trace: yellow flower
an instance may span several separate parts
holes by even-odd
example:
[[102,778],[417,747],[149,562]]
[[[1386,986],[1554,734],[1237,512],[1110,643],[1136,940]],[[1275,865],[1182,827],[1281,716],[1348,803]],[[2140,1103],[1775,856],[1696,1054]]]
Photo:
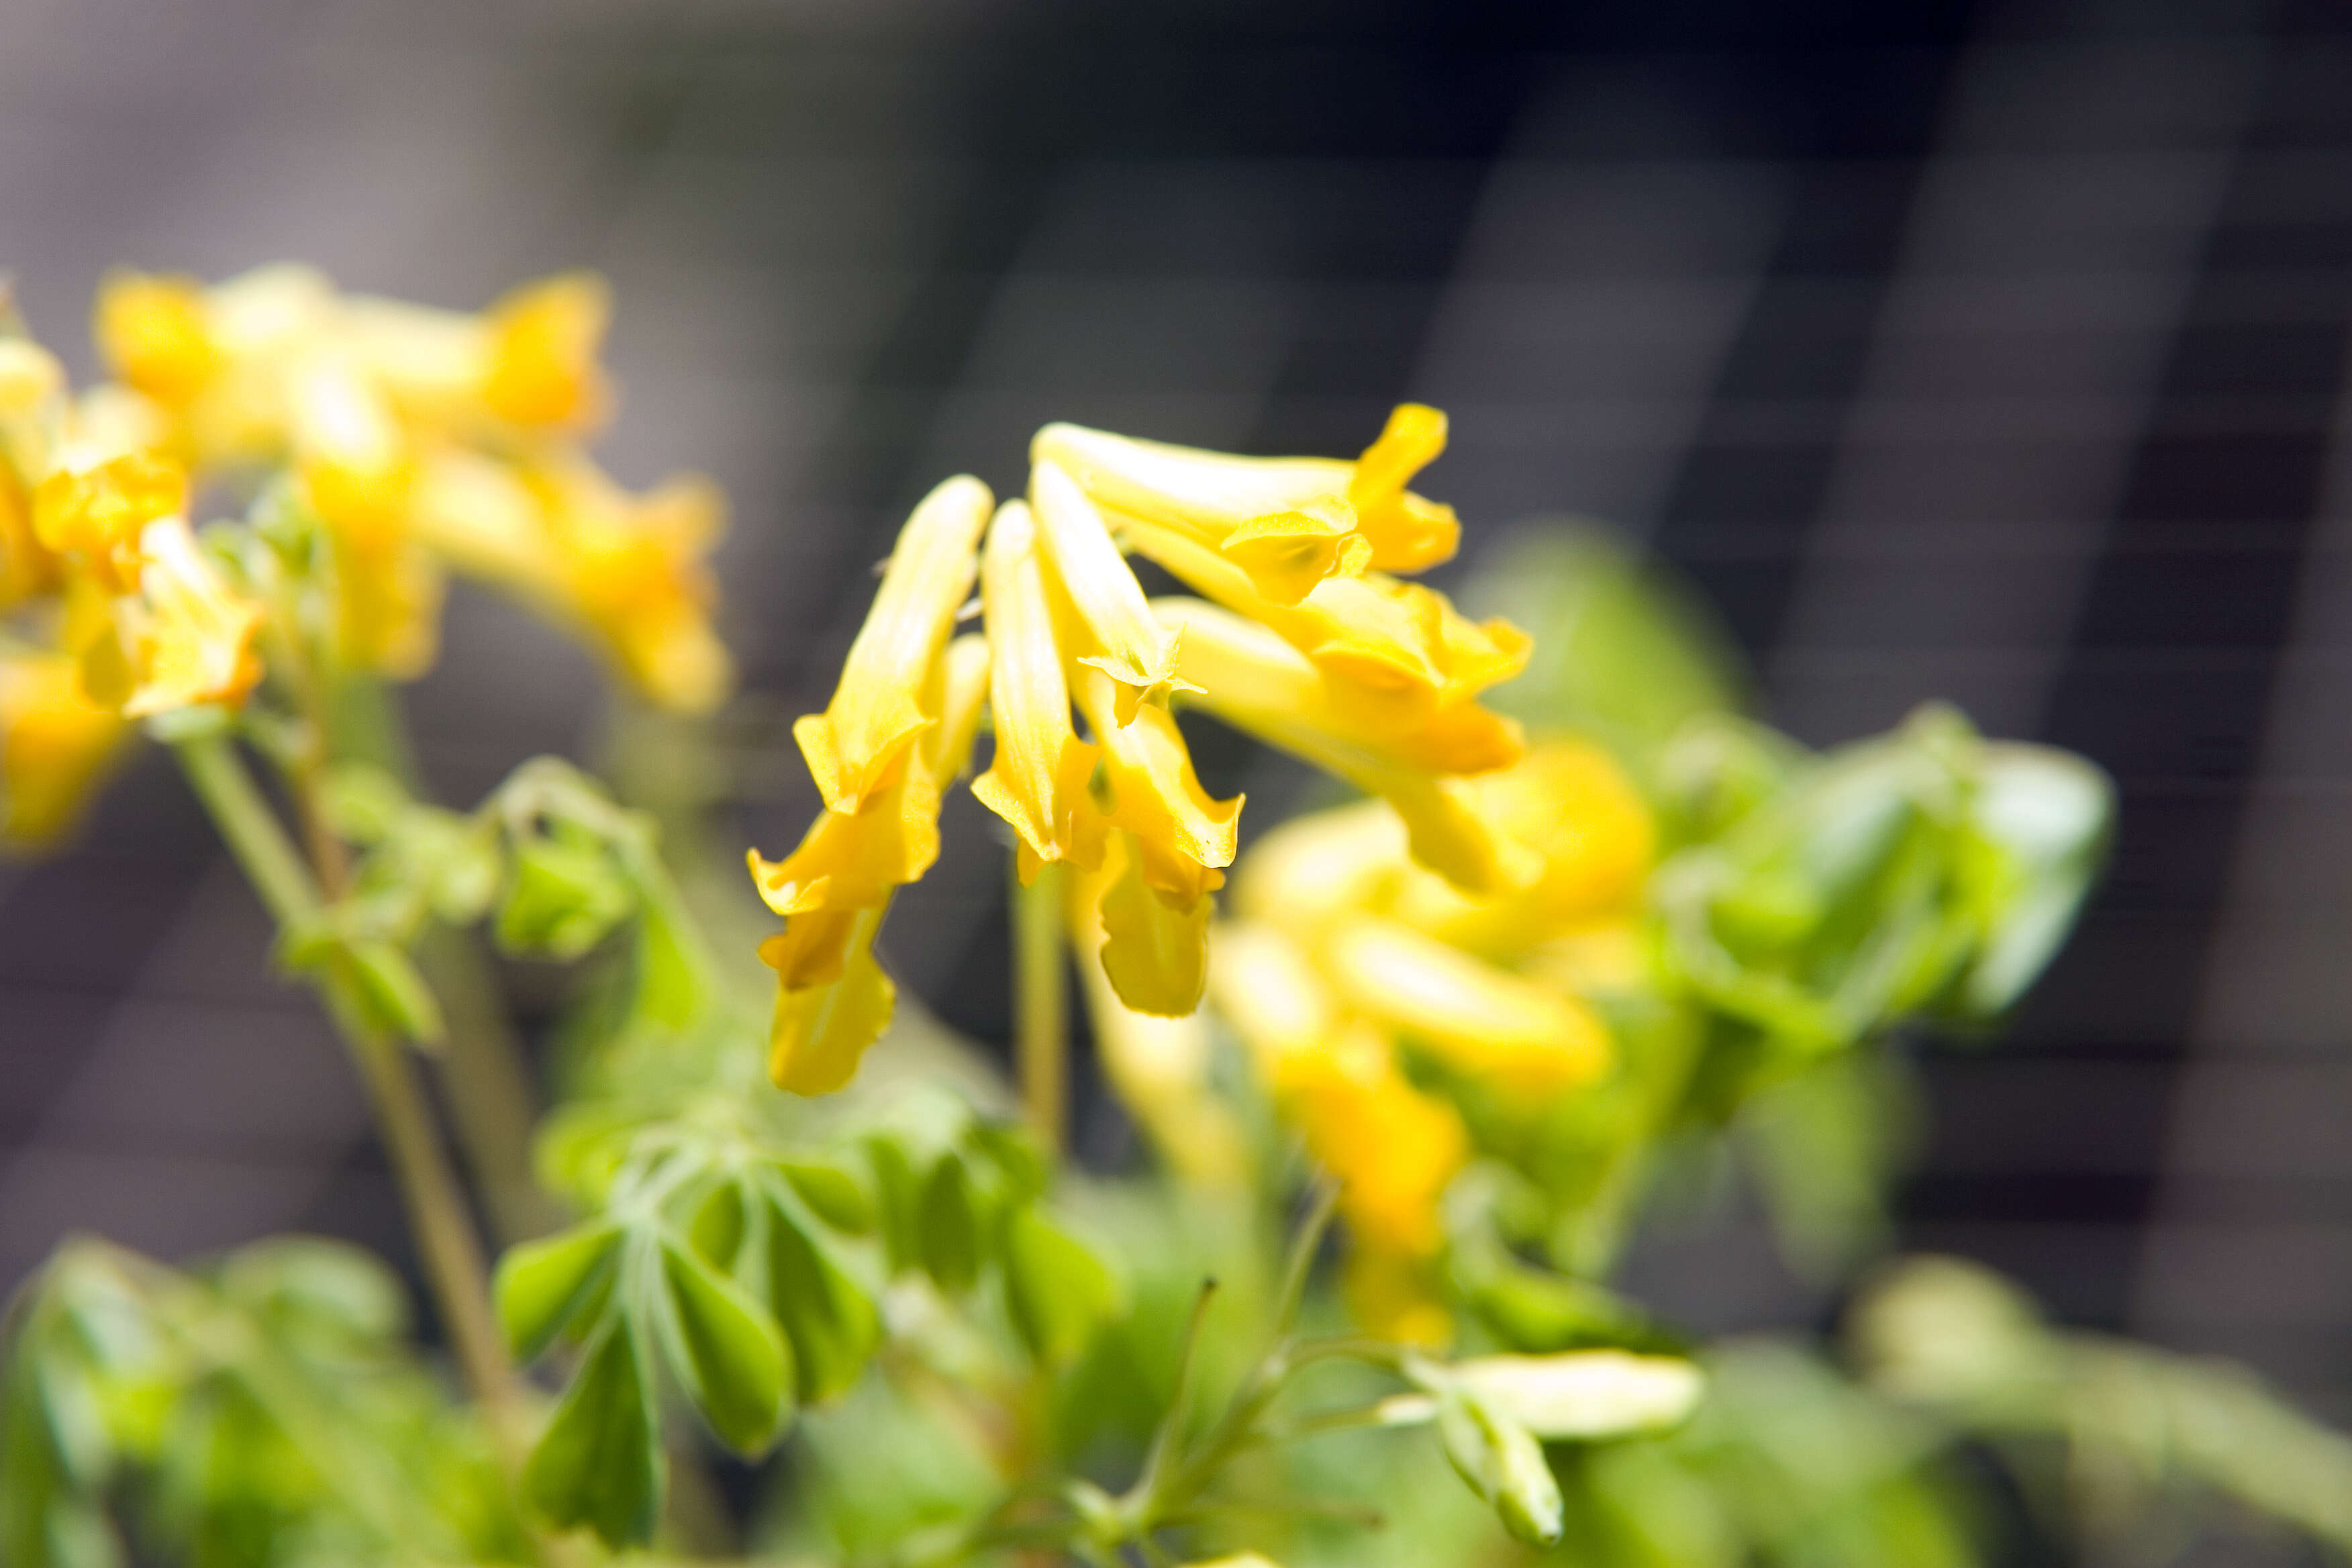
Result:
[[33,533],[43,548],[56,554],[74,556],[114,592],[127,591],[135,580],[141,558],[140,542],[145,530],[157,520],[182,515],[187,503],[187,483],[184,470],[149,452],[135,451],[102,458],[83,468],[61,467],[42,479],[33,498]]
[[753,850],[747,856],[756,887],[772,910],[788,917],[787,931],[762,946],[761,957],[779,972],[781,989],[772,1036],[771,1074],[781,1088],[803,1094],[826,1093],[846,1085],[864,1052],[888,1025],[895,993],[871,955],[871,944],[897,887],[920,878],[939,853],[938,817],[942,790],[968,761],[988,679],[988,647],[981,637],[958,637],[934,658],[916,691],[919,721],[888,783],[866,797],[855,811],[822,810],[800,847],[782,862],[769,862]]
[[1499,893],[1529,879],[1538,869],[1523,847],[1494,827],[1476,807],[1473,795],[1457,774],[1502,767],[1516,760],[1523,747],[1517,724],[1472,702],[1395,716],[1362,701],[1268,630],[1196,601],[1163,598],[1155,605],[1161,616],[1183,628],[1182,669],[1199,694],[1189,700],[1252,734],[1386,800],[1406,825],[1414,856],[1469,893]]
[[1068,684],[1036,526],[1026,503],[1010,500],[997,510],[985,541],[982,576],[986,636],[991,654],[991,699],[996,743],[992,766],[971,784],[974,795],[1018,834],[1018,869],[1024,886],[1034,880],[1041,865],[1087,852],[1081,840],[1088,814],[1086,792],[1098,752],[1077,739],[1072,726]]
[[1504,971],[1399,922],[1357,916],[1323,935],[1318,947],[1334,985],[1353,1007],[1391,1029],[1422,1042],[1463,1073],[1496,1083],[1511,1094],[1547,1096],[1595,1079],[1610,1063],[1612,1047],[1606,1027],[1589,1007],[1572,996]]
[[919,694],[978,573],[973,552],[991,514],[992,497],[981,482],[965,475],[943,482],[919,503],[898,539],[876,600],[848,653],[838,686],[825,712],[796,720],[793,731],[830,811],[854,814],[868,795],[887,784],[902,753],[934,720],[923,713]]
[[1404,490],[1404,483],[1444,447],[1444,417],[1433,409],[1406,405],[1396,410],[1381,437],[1356,463],[1310,458],[1247,458],[1129,438],[1065,424],[1047,425],[1032,442],[1033,463],[1064,468],[1118,524],[1139,522],[1177,532],[1240,570],[1254,591],[1276,605],[1295,605],[1327,576],[1353,576],[1369,568],[1419,572],[1451,556],[1459,531],[1451,510]]
[[1187,747],[1172,716],[1162,707],[1145,703],[1123,724],[1118,718],[1120,686],[1098,669],[1082,665],[1074,671],[1076,698],[1102,747],[1104,772],[1111,795],[1109,822],[1128,832],[1144,880],[1156,891],[1186,909],[1223,883],[1223,868],[1232,864],[1237,843],[1237,824],[1244,796],[1219,803],[1209,796],[1197,780]]
[[596,359],[610,314],[609,290],[602,279],[589,273],[569,273],[524,287],[494,305],[489,312],[490,365],[483,389],[484,403],[495,415],[528,427],[575,426],[601,418],[610,396]]
[[13,649],[0,653],[0,838],[19,845],[45,845],[62,837],[78,821],[100,779],[116,756],[130,727],[116,710],[91,700],[83,690],[77,659],[63,651]]
[[1072,945],[1081,955],[1103,953],[1106,961],[1078,963],[1099,1057],[1118,1097],[1130,1110],[1162,1158],[1190,1181],[1209,1187],[1228,1187],[1244,1180],[1250,1164],[1245,1136],[1231,1107],[1216,1092],[1210,1082],[1213,1044],[1207,1025],[1197,1012],[1181,1016],[1152,1016],[1123,1003],[1109,976],[1105,926],[1110,910],[1104,885],[1124,868],[1113,863],[1073,878],[1066,900]]
[[641,496],[631,496],[585,459],[573,459],[534,469],[532,477],[543,500],[561,580],[563,607],[578,618],[629,680],[659,705],[684,711],[707,711],[725,698],[733,682],[733,663],[710,622],[717,587],[702,561],[724,531],[725,501],[715,485],[698,476],[676,476]]
[[1076,662],[1097,668],[1115,681],[1115,722],[1128,724],[1144,700],[1165,697],[1175,679],[1176,639],[1153,617],[1139,583],[1111,538],[1103,517],[1075,482],[1051,463],[1038,463],[1033,471],[1031,487],[1042,535],[1058,582],[1075,612],[1073,631],[1082,633],[1090,651],[1076,655]]
[[134,685],[121,706],[126,717],[146,716],[193,704],[240,702],[260,678],[264,666],[254,646],[263,612],[225,581],[182,519],[173,516],[150,524],[142,536],[138,595],[118,604],[118,620],[124,629]]
[[102,282],[96,301],[94,330],[100,352],[126,384],[168,405],[185,404],[204,389],[222,366],[223,353],[212,331],[203,286],[194,279],[117,271]]

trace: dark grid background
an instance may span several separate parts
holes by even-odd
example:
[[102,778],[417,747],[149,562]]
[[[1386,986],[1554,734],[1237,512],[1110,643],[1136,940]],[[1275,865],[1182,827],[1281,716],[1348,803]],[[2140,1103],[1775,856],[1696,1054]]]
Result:
[[[285,255],[317,259],[351,285],[470,306],[521,276],[584,262],[616,279],[625,415],[605,451],[628,478],[704,467],[736,497],[727,626],[770,716],[818,706],[904,507],[954,468],[1016,483],[1027,431],[1049,416],[1251,450],[1352,451],[1400,395],[1446,405],[1458,440],[1429,487],[1460,504],[1472,537],[1539,512],[1585,511],[1640,534],[1696,578],[1757,660],[1780,721],[1817,743],[1885,727],[1924,696],[1955,697],[1991,730],[2081,748],[2119,777],[2125,813],[2116,868],[2073,948],[2000,1049],[1933,1058],[1934,1142],[1906,1198],[1907,1237],[2019,1271],[2071,1319],[2246,1356],[2340,1418],[2352,1398],[2352,423],[2343,374],[2352,310],[2352,11],[2322,4],[1838,6],[1607,3],[1547,16],[1444,6],[922,3],[415,5],[10,0],[0,36],[0,234],[37,327],[78,354],[89,285],[113,261],[218,274]],[[264,926],[167,767],[152,756],[116,787],[81,848],[0,874],[0,1278],[15,1279],[72,1226],[176,1256],[293,1225],[404,1247],[359,1099],[305,1003],[259,975]],[[507,610],[467,595],[416,704],[428,768],[454,799],[470,799],[523,754],[589,746],[594,710],[584,661]],[[1003,1032],[995,843],[969,801],[955,807],[947,860],[894,921],[894,966],[950,1019],[989,1037]],[[1643,1277],[1694,1317],[1734,1326],[1818,1310],[1738,1225],[1654,1248]],[[772,849],[791,842],[814,799],[803,780],[746,804],[745,828]],[[1209,766],[1273,805],[1292,776],[1213,744]]]

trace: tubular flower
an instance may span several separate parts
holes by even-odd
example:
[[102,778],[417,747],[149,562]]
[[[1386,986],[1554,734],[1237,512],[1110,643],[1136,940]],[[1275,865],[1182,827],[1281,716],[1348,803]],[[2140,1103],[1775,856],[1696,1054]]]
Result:
[[[1241,796],[1219,800],[1202,786],[1171,707],[1194,704],[1386,799],[1411,823],[1413,852],[1475,893],[1515,888],[1536,872],[1530,854],[1482,822],[1465,775],[1509,766],[1524,750],[1516,726],[1477,705],[1476,693],[1524,663],[1526,640],[1502,622],[1474,626],[1437,595],[1368,570],[1430,564],[1453,548],[1452,513],[1405,490],[1405,480],[1443,445],[1443,416],[1408,405],[1358,462],[1228,458],[1055,424],[1034,438],[1028,496],[995,510],[977,480],[952,479],[927,499],[906,527],[827,710],[799,720],[794,732],[831,816],[862,818],[934,717],[922,684],[974,579],[973,550],[986,530],[981,579],[996,752],[973,793],[1013,828],[1024,883],[1056,861],[1078,866],[1088,918],[1075,923],[1087,965],[1126,1013],[1167,1020],[1192,1013],[1205,986],[1212,901],[1236,854]],[[823,821],[788,861],[753,861],[764,897],[792,921],[848,900],[860,909],[922,871],[936,853],[935,807],[925,803],[919,827],[856,836]],[[1148,599],[1122,552],[1150,553],[1223,605]]]
[[15,845],[47,845],[62,837],[77,824],[96,785],[118,753],[130,728],[117,709],[94,701],[83,691],[78,660],[61,650],[0,650],[0,839]]
[[[1517,764],[1457,782],[1471,809],[1526,874],[1491,896],[1477,898],[1431,871],[1414,851],[1415,826],[1374,801],[1307,815],[1279,826],[1254,847],[1236,875],[1233,921],[1213,932],[1213,999],[1248,1047],[1278,1111],[1341,1181],[1351,1239],[1350,1289],[1359,1315],[1382,1332],[1407,1339],[1444,1333],[1444,1316],[1432,1291],[1441,1194],[1467,1156],[1467,1135],[1450,1103],[1413,1085],[1401,1067],[1408,1054],[1507,1111],[1535,1112],[1606,1075],[1614,1044],[1588,994],[1622,987],[1642,962],[1633,921],[1654,852],[1648,810],[1611,758],[1580,741],[1541,741]],[[1241,637],[1227,616],[1193,611],[1184,626],[1188,662]],[[1405,734],[1354,736],[1353,745],[1404,750],[1425,741]],[[1215,689],[1230,680],[1195,666],[1194,677]]]
[[[652,701],[677,710],[705,710],[727,694],[732,671],[709,620],[714,594],[701,560],[719,535],[722,505],[704,481],[678,479],[633,498],[608,480],[572,444],[608,410],[613,395],[597,357],[611,310],[607,288],[590,274],[569,274],[523,287],[478,314],[341,293],[314,268],[275,265],[208,287],[190,279],[118,273],[101,289],[95,318],[100,344],[119,374],[163,411],[169,448],[200,469],[249,466],[291,468],[335,545],[339,648],[352,662],[404,679],[422,673],[436,657],[445,562],[487,574],[594,647]],[[454,522],[452,468],[469,501],[493,500],[490,518]],[[505,521],[517,488],[532,493],[520,530]],[[505,530],[504,547],[484,548],[480,535]],[[505,485],[481,483],[483,469],[500,474]]]
[[1438,1207],[1445,1189],[1468,1159],[1469,1138],[1458,1113],[1446,1102],[1414,1087],[1400,1069],[1386,1038],[1366,1021],[1353,1016],[1303,950],[1270,925],[1232,927],[1219,932],[1214,976],[1218,1006],[1248,1047],[1283,1119],[1297,1129],[1311,1153],[1340,1184],[1339,1211],[1350,1232],[1349,1289],[1360,1316],[1377,1331],[1394,1339],[1425,1343],[1447,1338],[1451,1321],[1435,1297],[1431,1268],[1443,1243]]
[[898,759],[891,780],[853,812],[822,811],[797,849],[782,862],[768,862],[754,850],[748,857],[755,883],[769,907],[788,918],[785,931],[762,945],[761,957],[779,973],[781,988],[772,1037],[771,1074],[781,1087],[803,1095],[829,1092],[847,1085],[864,1051],[888,1025],[896,994],[871,954],[873,941],[898,888],[921,877],[939,852],[938,816],[945,784],[963,770],[969,757],[988,679],[989,653],[982,637],[958,637],[934,658],[919,689],[924,724]]

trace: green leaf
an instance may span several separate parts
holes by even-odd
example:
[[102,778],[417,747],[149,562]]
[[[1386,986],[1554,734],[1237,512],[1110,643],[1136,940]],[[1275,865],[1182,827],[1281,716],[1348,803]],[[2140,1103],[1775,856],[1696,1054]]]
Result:
[[866,1139],[866,1152],[875,1173],[880,1219],[890,1266],[894,1272],[919,1265],[920,1258],[918,1216],[919,1212],[921,1189],[913,1163],[903,1146],[892,1137],[877,1134]]
[[710,1000],[710,984],[691,937],[678,929],[672,913],[658,899],[646,898],[639,901],[640,915],[635,936],[635,993],[631,1013],[638,1020],[674,1031],[688,1027],[707,1010]]
[[1025,1205],[1016,1212],[1007,1226],[1003,1263],[1007,1301],[1013,1324],[1034,1356],[1050,1365],[1066,1365],[1082,1354],[1115,1308],[1118,1289],[1109,1270],[1093,1252]]
[[2032,984],[2062,945],[2104,861],[2115,813],[2115,786],[2098,767],[2071,753],[2039,746],[2000,742],[1986,746],[1972,814],[1979,832],[2000,850],[2011,874],[1958,999],[1967,1013],[1983,1017],[2005,1011]]
[[510,1347],[521,1361],[535,1358],[576,1315],[604,1282],[619,1249],[623,1233],[615,1222],[600,1219],[509,1249],[499,1262],[494,1284],[495,1304]]
[[535,835],[516,842],[509,883],[494,928],[498,942],[508,951],[567,960],[579,957],[596,946],[629,911],[633,902],[631,890],[603,848],[593,844]]
[[696,1208],[688,1234],[697,1252],[721,1271],[731,1270],[743,1244],[747,1226],[746,1195],[740,1182],[730,1180],[717,1184]]
[[596,1338],[526,1466],[522,1484],[528,1503],[558,1528],[585,1527],[615,1548],[649,1541],[660,1513],[665,1471],[653,1410],[649,1371],[625,1321],[616,1316]]
[[757,1455],[774,1444],[791,1414],[792,1353],[779,1326],[762,1307],[686,1246],[667,1239],[661,1244],[662,1335],[673,1372],[719,1438],[741,1454]]
[[881,1340],[881,1320],[874,1302],[819,1243],[806,1234],[780,1204],[769,1207],[767,1237],[770,1301],[789,1339],[802,1400],[814,1403],[833,1398],[854,1385]]
[[327,777],[320,799],[327,820],[337,835],[356,845],[373,845],[389,837],[411,805],[408,793],[394,776],[379,766],[362,763],[349,763],[335,767]]
[[1044,1193],[1050,1172],[1044,1155],[1018,1123],[976,1121],[966,1134],[969,1143],[1003,1176],[1009,1201],[1025,1205]]
[[437,999],[404,951],[392,943],[381,942],[353,942],[346,950],[360,998],[372,1021],[379,1027],[410,1041],[429,1045],[442,1041],[446,1028]]
[[1534,1436],[1524,1426],[1496,1411],[1475,1390],[1448,1380],[1438,1392],[1438,1429],[1447,1458],[1474,1492],[1495,1508],[1507,1531],[1516,1539],[1531,1545],[1549,1545],[1559,1541],[1563,1533],[1564,1506],[1559,1486]]
[[976,1283],[981,1262],[982,1225],[977,1196],[961,1158],[950,1152],[940,1158],[923,1185],[916,1217],[917,1244],[922,1265],[941,1289],[954,1295],[968,1290]]
[[848,1235],[863,1235],[875,1224],[874,1204],[853,1176],[837,1165],[808,1160],[777,1160],[773,1163],[804,1204],[829,1226]]

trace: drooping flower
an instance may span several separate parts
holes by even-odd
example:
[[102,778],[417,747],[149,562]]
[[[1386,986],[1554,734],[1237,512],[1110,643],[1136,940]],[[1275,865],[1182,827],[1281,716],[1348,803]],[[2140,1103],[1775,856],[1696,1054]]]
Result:
[[[1437,595],[1370,570],[1429,565],[1453,549],[1452,513],[1405,490],[1405,480],[1443,445],[1443,416],[1408,405],[1358,462],[1235,458],[1054,425],[1036,437],[1027,500],[1007,502],[988,524],[982,601],[992,661],[995,757],[973,790],[1014,831],[1023,881],[1064,860],[1087,870],[1083,958],[1129,1013],[1169,1019],[1192,1013],[1205,986],[1213,900],[1237,852],[1241,796],[1221,801],[1202,785],[1173,707],[1202,708],[1387,800],[1411,822],[1413,851],[1473,892],[1495,893],[1535,874],[1528,853],[1482,822],[1464,775],[1509,766],[1522,752],[1516,727],[1478,705],[1477,693],[1523,663],[1526,640],[1503,623],[1470,623]],[[919,687],[969,588],[988,498],[976,481],[956,480],[936,491],[908,525],[826,712],[801,719],[794,731],[831,815],[860,816],[927,723]],[[862,860],[833,850],[823,821],[792,860],[754,865],[769,902],[793,921],[846,897],[833,888],[899,886],[929,864],[936,844],[909,830],[855,838]],[[1123,552],[1150,554],[1224,606],[1148,599]]]

